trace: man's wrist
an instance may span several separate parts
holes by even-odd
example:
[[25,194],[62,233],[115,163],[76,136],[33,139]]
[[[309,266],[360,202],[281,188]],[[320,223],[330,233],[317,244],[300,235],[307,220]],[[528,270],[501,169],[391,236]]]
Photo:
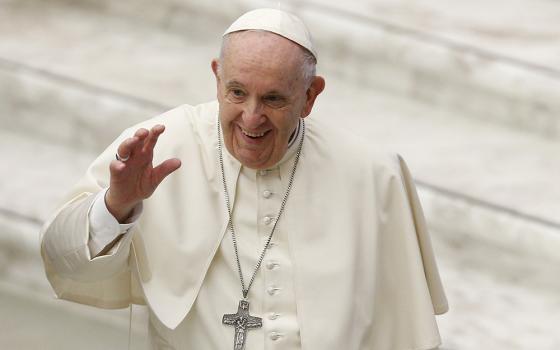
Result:
[[110,193],[110,187],[106,192],[104,197],[105,205],[110,214],[120,223],[118,224],[123,224],[127,223],[128,219],[133,215],[134,209],[141,202],[125,205],[120,205],[116,204],[112,197]]
[[98,256],[107,248],[111,248],[117,238],[120,236],[128,234],[130,229],[136,225],[143,211],[143,203],[141,202],[133,208],[132,212],[126,223],[120,224],[114,216],[110,213],[104,200],[107,190],[107,188],[98,193],[92,204],[92,206],[88,214],[88,219],[90,227],[88,245],[92,257]]

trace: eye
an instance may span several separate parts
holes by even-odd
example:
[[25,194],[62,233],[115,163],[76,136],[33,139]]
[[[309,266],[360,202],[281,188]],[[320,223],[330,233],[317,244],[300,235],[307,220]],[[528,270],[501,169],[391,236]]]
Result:
[[232,88],[227,91],[227,99],[234,103],[242,102],[246,96],[246,95],[245,91],[239,88]]
[[283,107],[286,103],[286,98],[280,95],[267,95],[263,97],[263,102],[273,108],[278,108]]
[[240,89],[234,89],[231,91],[234,96],[240,97],[244,96],[244,92]]

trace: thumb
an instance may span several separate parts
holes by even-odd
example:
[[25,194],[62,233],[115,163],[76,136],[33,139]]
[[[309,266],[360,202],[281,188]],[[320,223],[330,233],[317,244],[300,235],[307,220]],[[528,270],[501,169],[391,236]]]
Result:
[[153,180],[156,187],[170,174],[178,169],[182,165],[181,161],[177,158],[173,158],[164,161],[159,165],[153,169]]

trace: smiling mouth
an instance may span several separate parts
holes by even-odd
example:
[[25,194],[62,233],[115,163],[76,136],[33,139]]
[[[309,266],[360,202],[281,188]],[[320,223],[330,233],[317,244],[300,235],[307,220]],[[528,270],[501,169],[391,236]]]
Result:
[[247,131],[240,127],[241,132],[246,136],[250,138],[255,139],[262,137],[268,133],[268,131],[266,131],[258,133],[252,133]]

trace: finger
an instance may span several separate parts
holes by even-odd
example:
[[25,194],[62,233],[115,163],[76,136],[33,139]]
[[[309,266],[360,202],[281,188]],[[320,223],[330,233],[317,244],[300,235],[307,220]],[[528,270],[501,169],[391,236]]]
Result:
[[153,126],[148,136],[145,140],[144,142],[144,146],[142,150],[145,152],[149,152],[153,151],[154,148],[160,135],[165,131],[165,126],[160,124]]
[[134,144],[133,148],[132,149],[132,155],[139,154],[143,153],[142,152],[143,146],[146,139],[149,135],[150,132],[146,129],[144,128],[140,128],[135,132],[134,137],[138,139],[138,142]]
[[110,173],[112,179],[117,179],[122,175],[124,170],[126,167],[125,163],[121,161],[116,160],[112,160],[109,166]]
[[119,156],[125,159],[130,157],[132,154],[134,149],[140,141],[135,135],[134,137],[124,140],[119,146],[117,150]]
[[147,137],[149,132],[145,128],[140,128],[135,132],[134,136],[127,139],[120,145],[117,151],[120,158],[126,159],[126,162],[130,162],[130,158],[134,158],[136,154],[140,153],[141,148],[143,143],[142,141]]
[[135,132],[134,136],[138,137],[140,140],[144,139],[147,135],[148,137],[149,132],[148,130],[144,128],[140,128]]
[[181,164],[182,164],[180,160],[176,158],[172,158],[164,161],[159,165],[153,169],[153,180],[156,187],[170,174],[180,168]]

